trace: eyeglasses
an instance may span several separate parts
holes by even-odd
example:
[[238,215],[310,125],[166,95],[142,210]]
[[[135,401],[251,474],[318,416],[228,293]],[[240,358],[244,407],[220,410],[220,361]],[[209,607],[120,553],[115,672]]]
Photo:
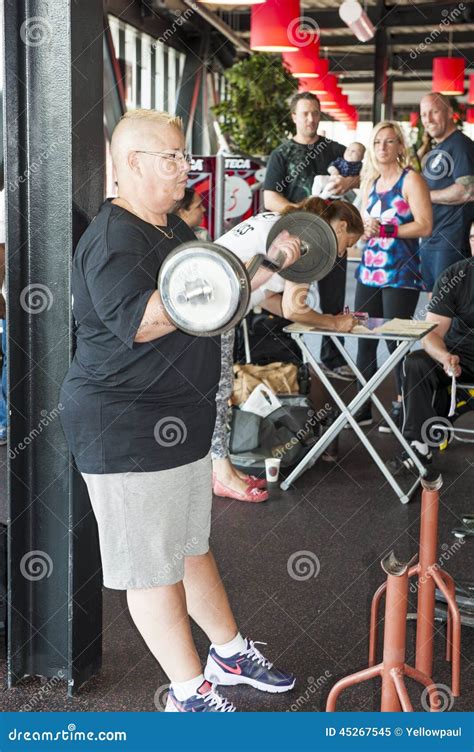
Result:
[[134,150],[138,153],[148,154],[155,156],[159,156],[165,159],[167,159],[177,164],[185,162],[188,164],[191,164],[193,160],[192,154],[186,151],[184,152],[177,152],[173,153],[161,152],[148,151],[140,150]]

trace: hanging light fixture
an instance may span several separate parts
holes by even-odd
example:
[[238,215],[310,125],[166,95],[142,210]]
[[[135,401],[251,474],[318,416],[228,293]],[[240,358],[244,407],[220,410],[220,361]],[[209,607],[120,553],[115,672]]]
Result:
[[296,51],[282,53],[282,60],[289,68],[292,75],[297,78],[302,77],[308,78],[313,77],[319,77],[327,73],[328,67],[328,63],[326,60],[326,69],[324,72],[324,66],[319,58],[319,39],[310,45],[305,47],[296,48]]
[[471,104],[474,105],[474,74],[470,74],[469,79],[469,87],[467,99],[467,103],[471,105]]
[[375,32],[375,28],[360,3],[356,0],[345,0],[339,8],[339,16],[351,30],[359,41],[365,42],[373,38]]
[[292,39],[295,28],[295,21],[300,18],[300,0],[267,0],[264,4],[251,8],[250,43],[251,50],[266,52],[292,52],[298,49]]
[[409,122],[411,127],[415,127],[418,125],[419,119],[420,117],[418,112],[414,111],[411,111],[409,117]]
[[466,122],[470,124],[474,124],[474,107],[471,107],[466,109]]
[[464,58],[452,57],[437,57],[433,59],[433,72],[432,91],[441,93],[447,95],[459,95],[464,93],[464,78],[465,62]]

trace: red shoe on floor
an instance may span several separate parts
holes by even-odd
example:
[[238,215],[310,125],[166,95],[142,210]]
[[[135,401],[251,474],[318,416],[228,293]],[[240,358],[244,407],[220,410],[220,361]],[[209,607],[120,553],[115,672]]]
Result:
[[242,501],[252,502],[254,503],[266,501],[269,497],[268,492],[254,487],[248,487],[247,491],[242,493],[224,485],[224,484],[214,477],[213,482],[213,494],[220,497],[230,498]]
[[252,475],[248,475],[243,479],[247,484],[248,486],[260,489],[266,489],[267,485],[266,479],[262,479]]

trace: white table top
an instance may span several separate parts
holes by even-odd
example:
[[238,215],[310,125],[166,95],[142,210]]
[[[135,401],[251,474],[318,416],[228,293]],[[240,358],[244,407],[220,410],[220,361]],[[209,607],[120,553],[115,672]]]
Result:
[[[284,331],[288,333],[307,334],[353,338],[374,338],[392,341],[419,341],[436,327],[436,324],[422,321],[406,320],[406,325],[399,332],[395,331],[395,326],[393,332],[387,332],[373,331],[392,320],[376,318],[370,318],[362,325],[357,325],[354,330],[348,333],[338,332],[307,325],[295,323],[285,327]],[[413,326],[413,332],[408,333],[405,328]]]

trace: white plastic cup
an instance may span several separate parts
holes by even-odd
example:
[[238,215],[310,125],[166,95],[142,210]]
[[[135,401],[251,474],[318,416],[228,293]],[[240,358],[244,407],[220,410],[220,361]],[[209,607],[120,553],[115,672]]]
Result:
[[265,460],[265,467],[266,477],[267,483],[272,484],[277,483],[279,475],[281,460],[276,458],[269,458]]

